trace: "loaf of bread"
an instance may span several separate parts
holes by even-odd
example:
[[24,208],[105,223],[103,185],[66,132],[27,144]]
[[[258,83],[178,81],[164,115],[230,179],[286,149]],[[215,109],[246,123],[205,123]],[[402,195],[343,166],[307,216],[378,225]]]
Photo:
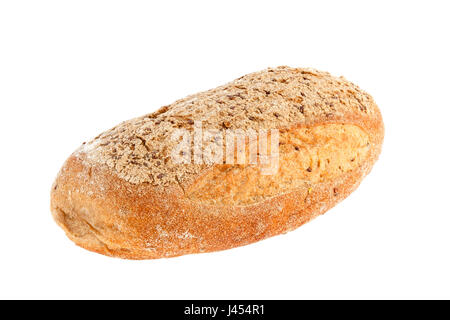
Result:
[[51,191],[51,211],[56,222],[76,244],[86,249],[110,256],[132,259],[151,259],[227,249],[248,244],[293,230],[329,209],[349,195],[371,169],[380,152],[384,134],[382,117],[372,97],[350,82],[313,69],[278,67],[246,75],[218,88],[186,97],[147,115],[124,122],[85,143],[69,157],[58,174]]

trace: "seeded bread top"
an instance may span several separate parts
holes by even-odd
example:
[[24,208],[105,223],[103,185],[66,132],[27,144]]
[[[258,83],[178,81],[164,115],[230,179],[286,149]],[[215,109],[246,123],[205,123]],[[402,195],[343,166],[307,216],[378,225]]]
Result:
[[333,77],[328,73],[310,69],[279,67],[245,75],[225,85],[181,99],[150,114],[124,122],[100,135],[80,148],[76,153],[85,153],[88,160],[93,164],[106,165],[121,178],[133,184],[148,183],[157,186],[167,186],[191,179],[208,165],[204,164],[175,164],[171,158],[171,152],[177,142],[171,138],[176,129],[194,130],[194,121],[201,121],[204,129],[275,129],[289,128],[295,125],[307,125],[326,120],[338,120],[349,114],[365,117],[369,117],[378,111],[372,97],[344,78]]

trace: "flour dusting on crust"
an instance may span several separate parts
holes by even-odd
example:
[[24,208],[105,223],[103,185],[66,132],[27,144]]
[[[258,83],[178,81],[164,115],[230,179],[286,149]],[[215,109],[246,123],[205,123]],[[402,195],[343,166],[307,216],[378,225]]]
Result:
[[372,97],[342,77],[338,78],[317,70],[285,67],[268,69],[243,76],[225,85],[181,99],[150,114],[124,122],[100,135],[93,140],[83,145],[77,152],[86,154],[88,159],[93,163],[106,165],[121,178],[133,184],[148,183],[157,186],[167,186],[187,181],[205,169],[208,165],[192,164],[175,164],[171,158],[171,151],[176,142],[170,139],[176,129],[193,130],[193,121],[202,121],[203,128],[212,129],[259,129],[288,128],[294,125],[308,125],[325,119],[338,120],[349,114],[371,117],[377,109]]

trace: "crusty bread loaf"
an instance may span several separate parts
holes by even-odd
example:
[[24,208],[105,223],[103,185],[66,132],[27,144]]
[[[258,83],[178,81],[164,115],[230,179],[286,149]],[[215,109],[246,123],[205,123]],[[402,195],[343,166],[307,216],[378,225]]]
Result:
[[[350,82],[316,70],[279,67],[246,75],[226,85],[187,97],[161,108],[157,112],[124,122],[84,144],[68,158],[58,175],[51,191],[51,209],[55,220],[75,243],[89,250],[111,256],[133,259],[149,259],[220,250],[244,245],[292,230],[326,211],[351,193],[370,170],[380,153],[384,132],[382,117],[372,97]],[[268,141],[277,134],[277,144],[268,148],[267,155],[276,146],[278,166],[269,174],[263,172],[268,162],[260,161],[252,162],[248,159],[252,139],[248,136],[244,141],[244,162],[230,163],[225,160],[230,154],[235,161],[239,150],[225,150],[219,161],[213,162],[204,156],[202,161],[178,162],[172,155],[180,141],[171,138],[178,129],[192,134],[198,122],[205,129],[269,132]],[[187,159],[198,159],[195,149]],[[258,143],[264,140],[257,136]]]

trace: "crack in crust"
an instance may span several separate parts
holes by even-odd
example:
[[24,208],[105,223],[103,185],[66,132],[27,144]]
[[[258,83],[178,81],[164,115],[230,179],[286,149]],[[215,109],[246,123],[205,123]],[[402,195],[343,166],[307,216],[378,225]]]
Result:
[[335,179],[360,166],[366,159],[370,148],[369,137],[361,128],[353,125],[330,124],[307,128],[294,129],[281,133],[279,150],[280,158],[278,171],[272,175],[261,175],[261,165],[223,165],[215,166],[195,182],[188,190],[187,197],[192,201],[216,205],[247,205],[263,201],[269,198],[298,189],[302,190],[307,196],[310,185],[321,183]]

